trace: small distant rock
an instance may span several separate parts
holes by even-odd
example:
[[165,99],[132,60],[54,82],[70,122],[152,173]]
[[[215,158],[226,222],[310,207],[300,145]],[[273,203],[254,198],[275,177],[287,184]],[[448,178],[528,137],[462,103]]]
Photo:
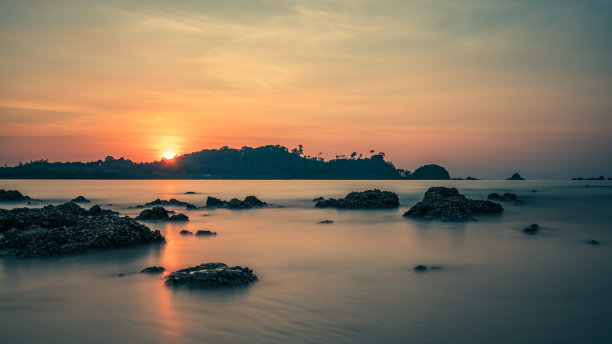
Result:
[[599,241],[595,240],[590,240],[586,243],[593,245],[600,245],[601,243]]
[[540,230],[540,226],[537,224],[533,224],[521,230],[525,233],[528,234],[535,234]]
[[507,180],[524,180],[524,178],[519,175],[521,174],[517,173],[514,173],[511,177],[506,179]]
[[335,222],[332,220],[322,220],[324,221],[320,221],[319,224],[332,224]]
[[196,194],[196,192],[192,191],[188,191],[183,194]]
[[179,233],[179,234],[184,235],[193,235],[193,232],[186,230],[181,230]]
[[178,214],[170,216],[168,220],[170,221],[177,222],[189,221],[189,217],[187,215],[181,214]]
[[429,269],[434,270],[442,270],[442,268],[438,266],[431,266],[431,268]]
[[173,212],[167,210],[162,207],[152,207],[154,208],[144,210],[135,218],[138,220],[152,220],[175,221],[189,221],[189,217],[183,214],[178,214],[170,216]]
[[164,267],[158,266],[152,266],[150,267],[145,268],[139,272],[142,273],[146,273],[153,274],[162,273],[166,270]]
[[8,190],[0,189],[0,201],[5,202],[29,201],[33,200],[28,196],[26,196],[22,194],[17,190]]
[[351,192],[344,197],[337,200],[333,198],[325,200],[318,201],[315,205],[316,208],[326,208],[330,207],[342,209],[382,209],[397,208],[399,205],[399,199],[396,193],[388,191],[383,191],[376,189],[372,190],[368,190],[360,192]]
[[428,270],[429,269],[425,266],[423,265],[419,265],[414,267],[414,270],[418,272],[424,272]]
[[260,200],[254,196],[248,196],[242,201],[236,198],[234,198],[229,201],[222,200],[214,197],[208,196],[206,204],[206,208],[216,208],[239,209],[246,209],[259,207],[263,207],[267,206],[267,203]]
[[503,212],[503,207],[499,204],[491,201],[471,200],[460,194],[456,188],[438,187],[431,187],[425,194],[423,200],[416,204],[403,214],[404,217],[411,217],[417,219],[427,220],[460,221],[473,220],[474,215],[499,214]]
[[498,193],[491,193],[493,194],[489,194],[487,198],[490,200],[498,201],[502,201],[502,202],[506,201],[510,201],[516,203],[514,204],[518,204],[522,203],[515,194],[509,193],[503,193],[505,194],[501,195]]
[[171,206],[180,207],[184,206],[185,207],[189,210],[193,210],[198,208],[194,205],[186,202],[180,201],[178,200],[173,198],[169,200],[162,200],[158,198],[158,199],[155,200],[151,202],[146,203],[143,205],[137,205],[136,208],[144,208],[158,206]]
[[195,235],[198,236],[216,236],[217,234],[218,233],[208,230],[198,230]]
[[531,192],[533,193],[534,192],[538,192],[538,190],[532,189]]
[[182,286],[198,288],[226,287],[246,285],[254,282],[258,280],[257,276],[247,267],[242,267],[238,266],[230,267],[223,263],[205,263],[197,266],[179,270],[168,275],[165,283],[169,286]]
[[469,176],[464,179],[466,180],[480,180],[480,179],[475,177]]
[[84,197],[82,196],[78,196],[70,201],[70,202],[79,203],[90,203],[90,201]]
[[322,201],[325,199],[322,197],[318,197],[316,198],[315,198],[311,201],[316,202]]

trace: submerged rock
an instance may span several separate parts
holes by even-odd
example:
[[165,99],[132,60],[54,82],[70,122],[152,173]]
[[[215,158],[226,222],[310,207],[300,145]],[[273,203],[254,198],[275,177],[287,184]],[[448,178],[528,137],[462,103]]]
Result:
[[90,203],[90,201],[84,197],[82,196],[78,196],[70,201],[70,202],[79,203]]
[[508,201],[515,202],[515,204],[519,204],[523,202],[514,194],[510,193],[505,193],[502,195],[498,193],[492,193],[488,195],[487,199],[497,201]]
[[463,221],[473,219],[473,216],[489,214],[499,214],[503,211],[503,207],[499,204],[491,201],[471,200],[460,194],[456,188],[438,187],[431,187],[424,195],[423,201],[417,203],[406,212],[402,216],[418,219],[430,220],[435,219],[446,221]]
[[506,179],[507,180],[524,180],[524,178],[519,175],[521,174],[517,173],[514,173],[511,177]]
[[150,267],[145,268],[139,272],[142,273],[149,273],[151,274],[162,273],[166,270],[164,267],[158,266],[152,266]]
[[181,230],[179,233],[179,234],[184,235],[193,235],[193,232],[186,230]]
[[171,286],[183,286],[201,288],[231,286],[237,286],[246,285],[251,283],[257,281],[257,277],[249,267],[239,267],[241,266],[229,267],[223,263],[207,263],[201,265],[176,271],[168,275],[165,284]]
[[419,265],[414,267],[414,270],[418,272],[424,272],[428,270],[429,269],[425,266],[423,265]]
[[183,194],[196,194],[196,192],[192,191],[188,191]]
[[525,233],[528,234],[535,234],[540,230],[540,226],[537,224],[533,224],[521,230]]
[[208,196],[206,204],[206,208],[217,208],[240,209],[246,209],[256,207],[262,207],[267,206],[267,203],[260,200],[254,196],[248,196],[242,201],[236,198],[234,198],[229,201],[222,200],[214,197]]
[[32,199],[28,196],[26,196],[22,194],[17,190],[8,190],[0,189],[0,201],[3,202],[10,202],[27,201],[31,201]]
[[198,236],[216,236],[217,234],[218,233],[208,230],[198,230],[195,235]]
[[600,245],[601,243],[599,241],[595,240],[591,240],[587,241],[588,244],[593,245]]
[[170,216],[168,220],[170,221],[177,222],[189,221],[189,217],[187,215],[181,214],[178,214]]
[[352,192],[346,195],[345,198],[341,198],[337,200],[332,198],[326,200],[318,201],[315,205],[316,208],[325,208],[332,207],[342,209],[376,209],[397,208],[399,205],[399,199],[396,193],[388,191],[383,191],[376,189],[372,190],[368,190],[360,192]]
[[0,239],[0,249],[6,254],[22,257],[40,257],[72,254],[90,250],[124,247],[150,242],[165,242],[164,238],[159,231],[153,231],[129,217],[120,217],[118,213],[95,206],[87,210],[74,203],[70,202],[57,206],[50,205],[42,208],[18,208],[11,210],[0,210],[0,232],[4,232]]
[[335,222],[332,220],[324,220],[317,223],[321,224],[332,224]]
[[178,207],[183,206],[190,210],[197,209],[197,206],[194,205],[186,202],[180,201],[176,199],[173,198],[169,200],[162,200],[158,198],[158,199],[155,200],[151,202],[146,203],[143,205],[137,205],[136,208],[144,208],[158,206],[174,206]]

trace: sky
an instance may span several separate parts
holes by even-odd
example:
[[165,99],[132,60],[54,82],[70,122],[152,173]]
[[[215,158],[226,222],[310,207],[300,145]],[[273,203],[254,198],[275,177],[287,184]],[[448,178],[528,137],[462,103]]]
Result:
[[405,1],[395,0],[270,1],[266,0],[176,1],[138,0],[126,1],[0,0],[0,165],[43,159],[54,161],[92,161],[111,155],[139,161],[159,160],[163,154],[179,154],[210,148],[280,144],[292,148],[302,143],[305,153],[331,158],[339,154],[382,152],[398,167],[411,170],[428,163],[442,164],[456,177],[504,178],[517,171],[529,178],[551,178],[612,176],[612,10],[612,1],[520,1],[474,0]]

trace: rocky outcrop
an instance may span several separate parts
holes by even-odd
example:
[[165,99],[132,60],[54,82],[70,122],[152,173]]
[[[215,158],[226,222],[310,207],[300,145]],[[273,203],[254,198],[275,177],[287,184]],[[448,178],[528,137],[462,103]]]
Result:
[[495,201],[509,202],[513,202],[517,204],[522,203],[515,194],[509,193],[505,193],[502,195],[498,193],[492,193],[488,195],[487,199]]
[[316,198],[315,198],[311,201],[316,202],[323,201],[324,199],[324,197],[318,197]]
[[217,234],[218,233],[208,230],[198,230],[195,235],[198,236],[216,236]]
[[140,271],[140,273],[144,273],[155,274],[162,273],[166,270],[164,267],[158,266],[152,266],[150,267],[144,268],[144,269]]
[[489,214],[500,214],[503,210],[501,205],[495,202],[478,200],[471,200],[460,194],[456,188],[438,187],[431,187],[425,194],[423,201],[417,203],[406,212],[403,216],[418,219],[428,220],[457,221],[463,221],[473,219],[473,216]]
[[90,201],[84,197],[82,196],[78,196],[70,201],[70,202],[77,203],[90,203]]
[[158,199],[155,200],[151,202],[146,203],[143,205],[137,205],[136,208],[144,208],[158,206],[169,206],[182,207],[182,206],[186,207],[186,209],[190,210],[197,209],[197,206],[194,205],[186,202],[180,201],[178,200],[173,198],[169,200],[162,200],[158,198]]
[[383,191],[376,189],[372,190],[368,190],[360,192],[352,192],[348,194],[343,198],[337,199],[332,198],[325,200],[318,201],[315,205],[316,208],[326,208],[330,207],[342,209],[376,209],[397,208],[399,205],[399,199],[396,193],[388,191]]
[[164,238],[159,231],[154,231],[128,217],[120,217],[118,213],[95,206],[87,210],[72,202],[56,206],[47,206],[43,208],[19,208],[10,210],[0,210],[0,231],[4,232],[0,239],[0,250],[5,254],[21,257],[42,257],[72,254],[92,250],[132,246],[149,242],[165,242]]
[[506,179],[507,180],[524,180],[524,178],[519,175],[521,174],[517,173],[514,173],[511,177]]
[[257,207],[262,207],[267,206],[267,203],[260,200],[254,196],[248,196],[242,201],[236,198],[234,198],[229,201],[222,200],[214,197],[208,196],[206,204],[206,208],[216,208],[239,209],[247,209]]
[[197,288],[221,287],[246,285],[255,282],[258,278],[249,267],[239,267],[241,266],[229,267],[223,263],[205,263],[197,266],[179,270],[168,275],[165,284],[171,286],[183,286]]
[[26,196],[22,194],[17,190],[8,190],[0,189],[0,202],[12,202],[27,201],[31,201],[32,199],[28,196]]
[[443,167],[435,164],[428,164],[430,165],[425,165],[418,168],[412,173],[406,176],[406,179],[419,180],[446,180],[450,179],[450,175],[447,170]]
[[144,210],[135,218],[138,220],[151,220],[174,221],[188,221],[189,217],[183,214],[170,215],[175,212],[167,210],[162,207],[152,207],[154,208]]
[[536,234],[539,232],[540,228],[541,227],[537,224],[531,224],[530,226],[523,229],[522,230],[524,233],[529,234]]

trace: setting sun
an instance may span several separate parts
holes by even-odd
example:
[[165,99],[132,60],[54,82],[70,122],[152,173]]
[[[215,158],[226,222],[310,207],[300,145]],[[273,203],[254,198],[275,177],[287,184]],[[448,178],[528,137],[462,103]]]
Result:
[[166,152],[167,153],[163,153],[162,157],[167,160],[170,160],[176,157],[177,155],[176,153]]

